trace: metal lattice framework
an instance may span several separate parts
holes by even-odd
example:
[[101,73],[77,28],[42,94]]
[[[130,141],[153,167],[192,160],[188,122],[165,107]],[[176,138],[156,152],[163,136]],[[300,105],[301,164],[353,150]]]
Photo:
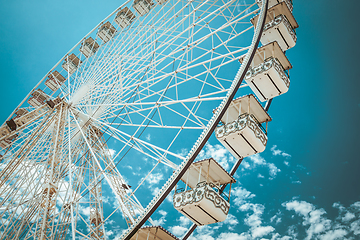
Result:
[[[135,8],[138,1],[128,1],[110,15],[74,47],[46,75],[10,116],[0,130],[1,159],[0,186],[0,239],[64,239],[69,238],[106,239],[106,224],[115,220],[121,229],[127,229],[120,238],[128,239],[147,221],[152,222],[150,216],[168,194],[208,139],[239,88],[245,93],[250,91],[241,81],[257,46],[264,22],[259,20],[256,32],[249,19],[258,14],[264,19],[265,3],[261,9],[252,1],[225,0],[159,1],[143,0],[145,14]],[[55,81],[54,90],[44,83],[50,79],[60,79],[58,73],[64,77],[64,81]],[[109,198],[114,208],[105,208],[103,204],[109,204]],[[241,65],[238,58],[245,55],[245,59]]]

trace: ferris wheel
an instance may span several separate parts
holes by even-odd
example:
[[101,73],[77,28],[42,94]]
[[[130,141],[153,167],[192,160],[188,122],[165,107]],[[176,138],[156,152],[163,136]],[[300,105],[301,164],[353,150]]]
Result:
[[[213,159],[194,163],[195,158],[212,134],[240,161],[245,157],[264,150],[267,142],[266,130],[262,125],[272,120],[266,112],[272,99],[286,92],[290,85],[288,70],[292,67],[284,52],[295,45],[297,24],[292,15],[292,1],[257,0],[129,0],[108,16],[67,53],[45,76],[24,99],[0,128],[0,239],[106,239],[107,224],[111,222],[123,230],[120,239],[147,239],[150,235],[163,234],[163,239],[178,239],[163,228],[155,226],[151,216],[182,179],[186,191],[174,191],[173,196],[174,207],[199,226],[225,220],[229,204],[219,198],[227,185],[236,181]],[[214,211],[205,209],[202,213],[191,213],[184,206],[189,203],[186,188],[195,196],[210,194],[218,205]],[[204,211],[209,220],[202,222]],[[213,170],[218,177],[211,176]],[[258,47],[261,38],[262,47]]]

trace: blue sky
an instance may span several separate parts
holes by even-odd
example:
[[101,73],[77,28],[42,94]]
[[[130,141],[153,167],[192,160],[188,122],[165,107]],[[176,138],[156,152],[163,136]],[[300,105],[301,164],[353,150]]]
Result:
[[[358,74],[359,62],[357,10],[360,6],[360,2],[333,3],[323,0],[312,1],[306,0],[298,1],[294,0],[294,14],[300,26],[297,31],[298,39],[296,47],[288,51],[287,55],[294,68],[290,73],[291,79],[291,87],[288,93],[274,100],[269,112],[273,119],[269,126],[269,142],[265,152],[245,160],[236,176],[238,181],[234,188],[231,215],[225,224],[199,228],[195,235],[207,239],[247,239],[245,238],[286,239],[322,238],[330,240],[329,235],[352,239],[360,239],[360,199],[359,172],[360,166],[358,152],[360,145],[360,100]],[[2,110],[0,117],[3,122],[11,112],[32,88],[63,55],[100,21],[122,3],[115,1],[22,1],[0,1],[0,78]],[[176,219],[162,218],[173,211],[169,202],[163,206],[163,212],[158,211],[154,218],[163,222],[168,229],[180,234],[189,223],[178,215]],[[222,162],[231,161],[231,157],[223,151],[216,139],[212,136],[202,155],[216,155]]]

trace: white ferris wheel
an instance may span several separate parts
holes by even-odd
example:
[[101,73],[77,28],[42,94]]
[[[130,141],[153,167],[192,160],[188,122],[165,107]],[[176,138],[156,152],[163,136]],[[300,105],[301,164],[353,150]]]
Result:
[[[262,125],[272,120],[266,112],[273,98],[286,92],[289,87],[288,70],[292,67],[284,52],[295,45],[297,24],[292,15],[292,2],[288,0],[147,0],[128,0],[100,23],[65,55],[28,94],[0,128],[0,239],[106,239],[106,224],[113,221],[124,230],[120,239],[158,239],[178,239],[161,227],[154,227],[151,216],[172,191],[174,207],[194,222],[195,226],[218,222],[227,214],[229,204],[220,196],[227,185],[236,181],[213,159],[193,162],[212,134],[240,161],[245,157],[264,150],[267,142],[266,129]],[[190,212],[186,207],[196,201],[203,212]],[[104,201],[111,201],[115,208],[103,208]],[[184,191],[175,190],[177,183],[185,185]],[[202,203],[203,199],[212,202],[215,207]]]

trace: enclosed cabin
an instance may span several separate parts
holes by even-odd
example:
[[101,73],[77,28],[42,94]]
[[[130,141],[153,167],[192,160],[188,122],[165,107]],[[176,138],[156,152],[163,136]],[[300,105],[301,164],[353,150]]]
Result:
[[146,14],[150,11],[151,7],[155,4],[150,0],[134,0],[134,2],[132,6],[139,15],[142,16]]
[[[274,41],[277,41],[283,52],[295,46],[297,39],[295,29],[298,28],[298,24],[295,19],[287,4],[283,1],[269,8],[266,17],[266,21],[261,38],[261,44],[265,45]],[[256,15],[251,21],[255,28],[257,23],[259,16],[260,15]]]
[[125,7],[122,9],[116,14],[115,21],[122,29],[124,29],[131,24],[133,20],[134,20],[136,16],[133,13],[128,7]]
[[218,222],[221,222],[225,220],[228,214],[230,206],[229,200],[230,202],[229,196],[227,196],[222,192],[224,187],[228,184],[230,184],[229,194],[230,194],[231,184],[235,182],[235,179],[220,166],[214,159],[210,158],[210,159],[203,160],[193,163],[185,173],[181,179],[185,184],[185,188],[176,188],[173,200],[174,207],[185,216],[197,225],[206,225]]
[[160,5],[166,2],[168,0],[155,0],[157,3],[158,4]]
[[[268,3],[268,8],[270,8],[281,2],[285,2],[291,12],[293,12],[293,5],[292,0],[269,0]],[[257,0],[256,2],[259,7],[263,6],[262,5],[263,0]]]
[[15,111],[15,115],[14,119],[20,118],[21,117],[27,114],[28,113],[30,112],[25,108],[19,108],[19,109]]
[[9,127],[8,124],[7,124],[0,127],[0,147],[4,149],[8,148],[16,138],[18,136],[15,134],[11,134],[11,130],[12,131]]
[[58,104],[61,100],[59,97],[55,98],[56,99],[46,101],[47,104],[43,104],[43,105],[30,112],[26,109],[25,108],[21,108],[19,109],[15,112],[16,116],[13,118],[18,128],[24,125],[29,123],[35,119],[40,115],[48,110],[49,110],[49,102],[56,104]]
[[98,49],[99,49],[99,44],[91,37],[89,37],[83,41],[79,50],[86,58],[88,58],[94,54],[95,54]]
[[60,101],[62,101],[60,97],[56,97],[55,99],[51,99],[47,101],[46,100],[47,105],[51,108],[53,108],[60,103],[62,102]]
[[160,226],[147,226],[138,230],[136,234],[131,237],[130,240],[179,240],[179,238],[178,238]]
[[115,35],[116,31],[115,27],[108,21],[107,22],[100,26],[99,30],[97,34],[100,39],[105,43],[109,41]]
[[[288,72],[292,67],[288,59],[283,52],[277,42],[273,42],[268,44],[257,49],[251,64],[245,76],[245,80],[248,85],[255,94],[259,100],[263,102],[285,93],[288,91],[290,84],[290,80]],[[243,64],[244,57],[243,57],[238,60]]]
[[63,64],[62,65],[63,69],[69,73],[70,75],[74,73],[77,69],[78,67],[81,63],[80,59],[73,53],[71,55],[67,56],[64,60]]
[[215,129],[216,138],[221,142],[224,147],[230,151],[235,158],[240,159],[264,151],[267,143],[267,134],[266,129],[261,125],[266,122],[266,127],[271,118],[261,105],[254,95],[250,94],[233,100],[221,120],[221,124]]
[[50,73],[46,81],[45,80],[45,85],[50,89],[53,91],[59,90],[57,89],[65,82],[66,78],[59,73],[59,72],[55,70],[54,72]]
[[32,118],[33,118],[33,114],[31,112],[29,115],[29,111],[27,109],[23,108],[19,108],[15,113],[15,117],[13,118],[17,126],[21,127],[21,126],[25,124]]
[[37,108],[45,104],[45,101],[49,98],[47,94],[40,89],[36,89],[31,95],[31,96],[28,101],[28,102],[32,107]]

